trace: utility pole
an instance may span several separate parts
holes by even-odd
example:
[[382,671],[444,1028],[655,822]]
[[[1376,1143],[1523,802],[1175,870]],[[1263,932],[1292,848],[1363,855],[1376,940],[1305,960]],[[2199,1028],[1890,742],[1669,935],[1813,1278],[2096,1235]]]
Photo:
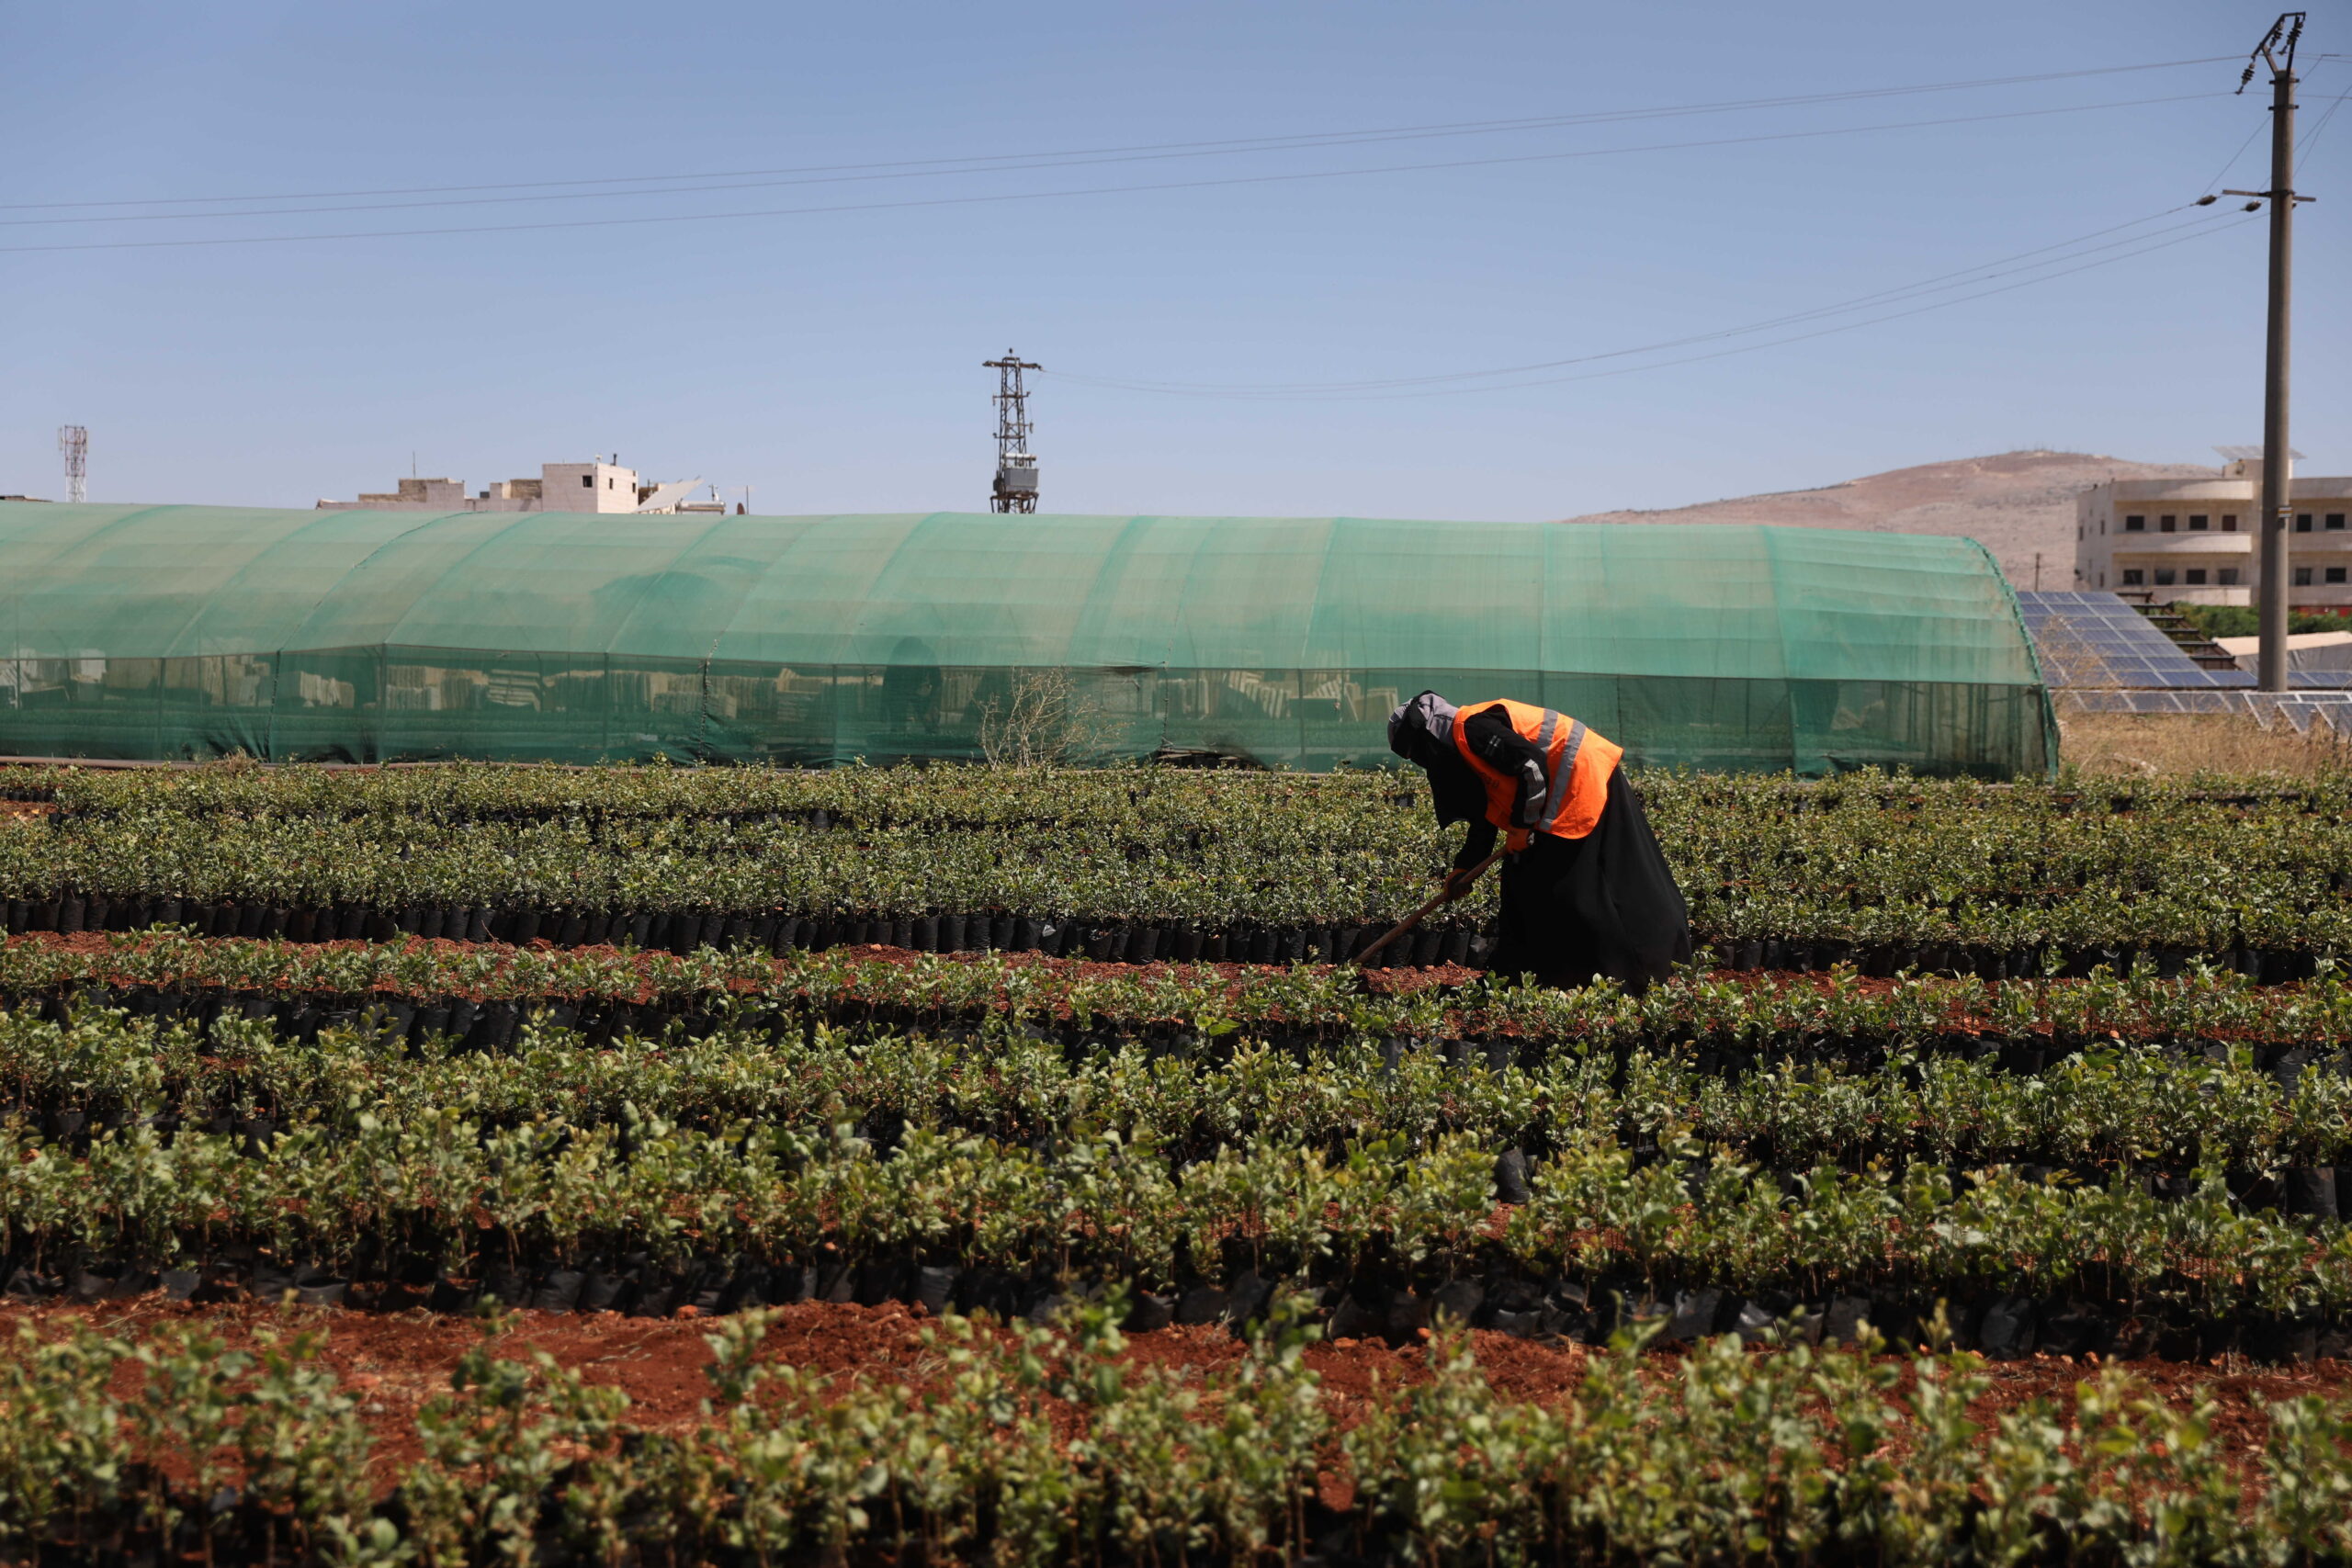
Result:
[[59,448],[63,457],[68,502],[77,503],[86,502],[86,484],[88,434],[85,427],[76,424],[61,426],[58,434]]
[[1034,513],[1037,505],[1038,481],[1036,458],[1028,449],[1028,438],[1032,426],[1026,412],[1023,371],[1042,369],[1040,365],[1021,360],[1010,348],[1002,359],[983,362],[984,367],[1000,371],[1000,389],[993,399],[998,410],[996,438],[998,459],[990,502],[990,511],[1000,513]]
[[2293,192],[2295,51],[2307,15],[2300,11],[2282,14],[2250,57],[2238,90],[2242,95],[2260,66],[2270,69],[2273,89],[2271,175],[2267,190],[2223,192],[2270,203],[2261,518],[2257,689],[2269,694],[2288,691],[2288,636],[2290,590],[2291,454],[2289,445],[2289,414],[2292,215],[2297,202],[2315,199]]

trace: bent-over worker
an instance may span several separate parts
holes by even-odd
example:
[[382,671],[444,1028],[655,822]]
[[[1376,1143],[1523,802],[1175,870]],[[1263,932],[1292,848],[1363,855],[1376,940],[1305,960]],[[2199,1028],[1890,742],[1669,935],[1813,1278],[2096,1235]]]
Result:
[[1494,853],[1498,832],[1504,834],[1498,940],[1487,967],[1495,973],[1530,975],[1544,985],[1578,986],[1602,976],[1639,991],[1692,955],[1687,908],[1650,829],[1639,797],[1619,766],[1623,749],[1554,710],[1506,699],[1456,707],[1432,691],[1397,707],[1389,718],[1390,749],[1428,772],[1439,826],[1467,820],[1470,829],[1444,885],[1456,897],[1468,890],[1474,869]]

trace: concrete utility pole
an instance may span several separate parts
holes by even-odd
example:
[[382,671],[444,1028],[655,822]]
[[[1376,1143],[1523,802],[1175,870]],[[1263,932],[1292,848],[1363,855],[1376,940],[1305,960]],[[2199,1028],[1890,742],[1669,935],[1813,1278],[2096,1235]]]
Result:
[[2288,635],[2290,594],[2291,455],[2289,445],[2290,331],[2292,215],[2297,201],[2312,200],[2293,192],[2295,51],[2307,15],[2301,11],[2282,14],[2249,59],[2238,90],[2242,94],[2260,65],[2269,67],[2273,84],[2271,174],[2268,190],[2223,192],[2269,201],[2268,289],[2266,360],[2257,689],[2281,694],[2289,688]]

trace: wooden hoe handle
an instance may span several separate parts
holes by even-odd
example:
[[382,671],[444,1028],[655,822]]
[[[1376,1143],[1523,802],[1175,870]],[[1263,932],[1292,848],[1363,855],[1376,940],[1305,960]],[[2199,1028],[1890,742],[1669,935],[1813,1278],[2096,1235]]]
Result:
[[1386,933],[1348,962],[1360,967],[1398,938],[1412,931],[1430,913],[1440,907],[1465,895],[1472,884],[1502,856],[1505,851],[1499,847],[1469,871],[1458,892],[1450,886],[1442,889]]

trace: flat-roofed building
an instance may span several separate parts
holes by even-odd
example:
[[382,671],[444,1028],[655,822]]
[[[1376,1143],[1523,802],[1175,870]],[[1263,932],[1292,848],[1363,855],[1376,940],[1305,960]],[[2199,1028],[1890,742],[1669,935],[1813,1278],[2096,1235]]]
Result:
[[654,514],[724,511],[716,502],[698,503],[686,500],[702,484],[699,479],[646,484],[635,469],[599,460],[543,464],[540,478],[501,480],[469,495],[463,481],[444,478],[401,479],[394,492],[361,492],[355,502],[318,501],[317,509],[433,512],[548,512]]
[[[2262,461],[2235,448],[2222,448],[2226,465],[2214,479],[2107,481],[2092,487],[2077,498],[2076,589],[2146,596],[2152,603],[2252,604],[2259,569],[2258,522]],[[2291,479],[2290,604],[2294,609],[2352,613],[2352,476],[2298,478]]]

